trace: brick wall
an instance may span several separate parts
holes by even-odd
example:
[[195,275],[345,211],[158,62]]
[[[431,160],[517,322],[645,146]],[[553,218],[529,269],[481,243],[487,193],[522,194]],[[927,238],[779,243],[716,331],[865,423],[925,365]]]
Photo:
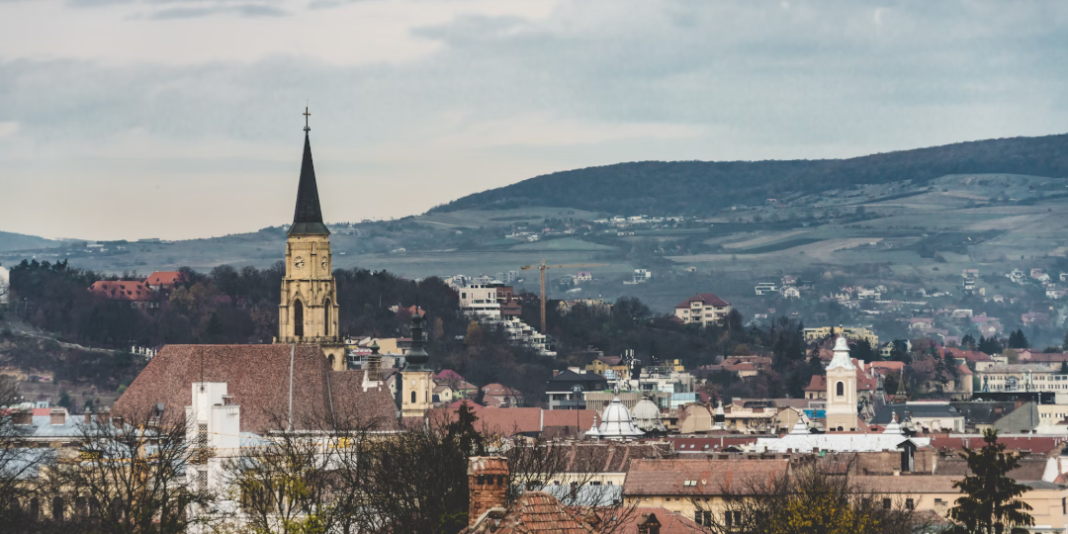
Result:
[[506,496],[509,480],[509,470],[506,458],[500,457],[471,457],[469,461],[468,478],[470,496],[469,519],[469,525],[473,525],[485,512],[495,507],[506,507]]

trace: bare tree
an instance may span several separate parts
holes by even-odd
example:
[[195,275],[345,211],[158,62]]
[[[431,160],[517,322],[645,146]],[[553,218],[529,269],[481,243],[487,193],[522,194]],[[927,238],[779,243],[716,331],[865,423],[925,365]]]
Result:
[[32,493],[29,479],[36,473],[40,465],[49,455],[47,451],[26,446],[25,441],[26,426],[22,423],[32,422],[19,419],[32,419],[32,413],[16,409],[20,396],[15,380],[0,377],[0,524],[18,524],[27,520],[31,511],[29,507]]
[[187,423],[184,417],[163,417],[151,410],[147,410],[127,421],[117,417],[111,420],[101,418],[80,426],[77,451],[59,456],[38,478],[36,493],[50,517],[41,520],[66,533],[81,532],[133,533],[184,533],[203,518],[193,513],[196,508],[209,506],[215,500],[207,489],[189,481],[187,470],[192,471],[197,451],[186,440]]
[[871,488],[863,488],[851,483],[848,475],[824,473],[815,463],[797,465],[791,470],[768,478],[735,481],[729,486],[703,491],[703,496],[691,498],[695,508],[695,521],[716,534],[789,534],[807,532],[825,532],[829,534],[913,534],[924,529],[922,518],[906,505],[906,498],[888,499]]

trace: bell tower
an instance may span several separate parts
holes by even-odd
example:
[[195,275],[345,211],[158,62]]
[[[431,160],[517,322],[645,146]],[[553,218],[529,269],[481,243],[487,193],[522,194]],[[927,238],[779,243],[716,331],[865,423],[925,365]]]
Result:
[[279,311],[279,335],[274,342],[281,344],[314,344],[320,346],[336,370],[346,369],[345,348],[338,333],[338,310],[335,281],[332,275],[331,254],[329,231],[323,222],[310,146],[308,119],[311,115],[306,108],[305,141],[293,223],[287,233],[288,237],[285,258],[286,271],[282,283]]
[[857,367],[853,365],[847,341],[844,336],[839,336],[836,341],[833,351],[833,357],[826,369],[827,396],[826,401],[826,431],[838,430],[849,431],[855,431],[858,425],[857,372]]

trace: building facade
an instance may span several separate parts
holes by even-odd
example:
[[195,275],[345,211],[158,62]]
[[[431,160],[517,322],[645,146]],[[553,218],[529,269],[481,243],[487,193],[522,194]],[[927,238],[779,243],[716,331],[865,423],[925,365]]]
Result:
[[685,324],[700,324],[704,326],[722,321],[729,313],[731,309],[730,303],[711,293],[702,293],[690,298],[675,306],[675,317]]

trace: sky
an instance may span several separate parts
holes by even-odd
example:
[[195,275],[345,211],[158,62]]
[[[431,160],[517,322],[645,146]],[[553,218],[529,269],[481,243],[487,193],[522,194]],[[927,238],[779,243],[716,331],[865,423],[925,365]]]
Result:
[[838,158],[971,140],[1068,133],[1068,1],[905,1],[401,0],[0,0],[0,230],[56,238],[111,239],[211,237],[291,222],[300,163],[305,105],[310,107],[311,136],[324,215],[329,223],[415,215],[461,196],[561,170],[639,160],[733,160]]

